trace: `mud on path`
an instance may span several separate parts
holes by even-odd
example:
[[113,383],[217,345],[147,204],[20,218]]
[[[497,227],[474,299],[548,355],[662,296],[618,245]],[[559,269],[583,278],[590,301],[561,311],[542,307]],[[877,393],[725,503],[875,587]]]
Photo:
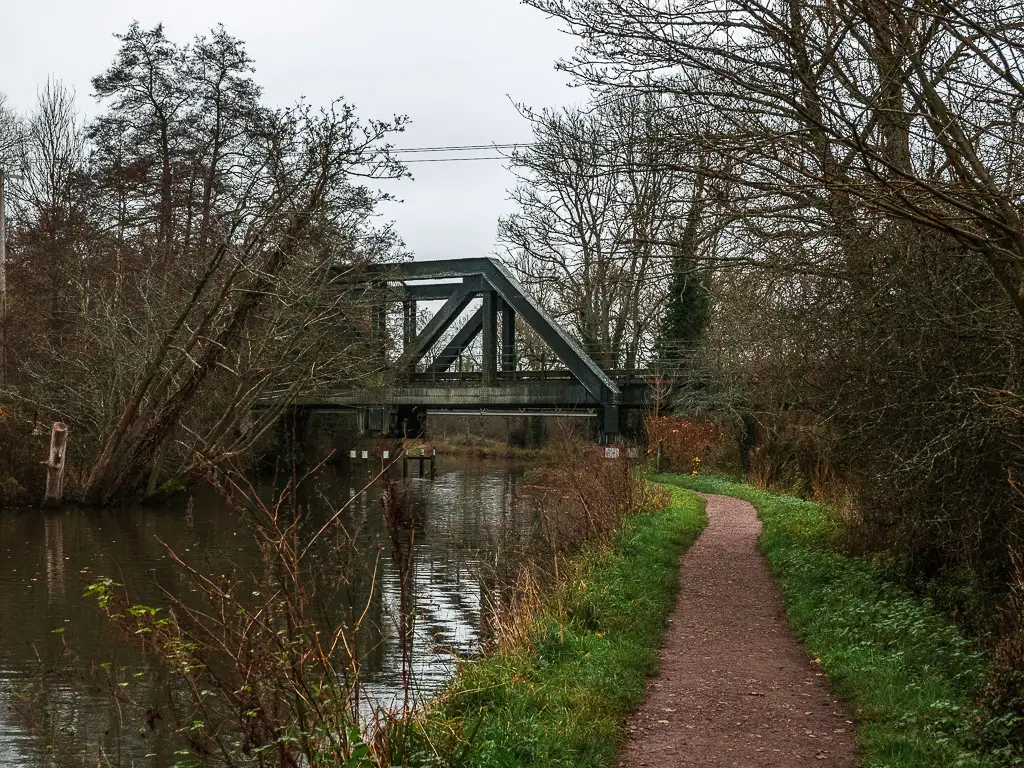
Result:
[[859,764],[855,754],[853,727],[841,704],[827,690],[824,678],[787,627],[780,594],[755,543],[762,526],[751,504],[728,497],[705,495],[709,525],[682,561],[680,594],[660,656],[660,673],[650,682],[646,704],[629,720],[630,735],[621,752],[619,765],[630,767],[735,766],[794,768],[805,766],[834,766],[852,768]]

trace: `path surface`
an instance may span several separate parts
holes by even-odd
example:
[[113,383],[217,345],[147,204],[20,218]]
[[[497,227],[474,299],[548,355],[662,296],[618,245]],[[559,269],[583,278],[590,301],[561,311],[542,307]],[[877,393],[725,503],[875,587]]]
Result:
[[620,766],[636,767],[723,766],[798,768],[805,766],[857,767],[852,726],[840,703],[827,691],[825,680],[787,627],[780,594],[755,543],[762,526],[752,505],[732,498],[706,495],[709,525],[682,560],[680,593],[661,654],[660,673],[649,686],[647,703],[629,720],[630,735],[620,755]]

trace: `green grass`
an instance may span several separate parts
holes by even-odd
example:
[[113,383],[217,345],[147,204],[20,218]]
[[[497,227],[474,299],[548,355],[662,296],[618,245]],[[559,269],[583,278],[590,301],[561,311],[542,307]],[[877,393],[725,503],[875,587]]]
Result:
[[723,479],[664,475],[655,479],[700,491],[722,494],[747,500],[757,508],[764,525],[761,548],[782,591],[790,624],[809,652],[819,660],[833,691],[847,702],[857,722],[858,747],[865,767],[933,768],[999,765],[995,758],[973,751],[968,745],[982,740],[976,703],[988,671],[984,657],[927,601],[884,579],[882,566],[865,558],[845,556],[836,550],[837,521],[826,507],[792,497],[778,496]]
[[[657,670],[658,652],[678,590],[678,560],[707,524],[702,501],[692,493],[671,487],[668,508],[629,519],[610,547],[583,555],[573,566],[571,579],[549,599],[532,626],[530,642],[518,651],[499,653],[467,665],[452,688],[427,714],[424,733],[436,750],[445,752],[444,766],[456,762],[480,767],[561,766],[576,768],[612,766],[624,731],[624,718],[644,700],[646,678]],[[561,597],[561,630],[557,597]],[[449,746],[437,749],[446,740]]]

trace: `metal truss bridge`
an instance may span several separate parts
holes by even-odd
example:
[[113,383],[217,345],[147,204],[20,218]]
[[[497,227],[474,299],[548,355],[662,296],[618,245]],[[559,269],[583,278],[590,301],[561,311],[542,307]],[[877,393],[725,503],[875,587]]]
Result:
[[[652,389],[645,371],[604,371],[512,275],[500,261],[489,257],[452,260],[410,262],[379,268],[366,279],[379,285],[384,302],[403,305],[403,351],[391,365],[395,383],[388,386],[327,392],[299,399],[294,405],[299,409],[358,408],[362,430],[369,434],[418,437],[427,413],[582,414],[597,418],[600,442],[614,442],[620,430],[620,410],[645,406]],[[519,370],[515,333],[522,322],[528,324],[564,366],[561,370]],[[451,367],[479,336],[483,338],[480,370],[469,373],[453,372]],[[417,328],[418,306],[421,301],[445,302],[422,328]],[[452,327],[475,299],[482,299],[481,305],[452,336]],[[375,323],[382,333],[387,307],[375,309]]]

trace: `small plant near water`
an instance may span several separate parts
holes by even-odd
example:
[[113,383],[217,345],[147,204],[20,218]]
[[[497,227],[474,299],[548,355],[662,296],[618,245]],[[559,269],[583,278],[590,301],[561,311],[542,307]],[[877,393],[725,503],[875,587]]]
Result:
[[[357,680],[352,649],[354,627],[340,597],[349,579],[342,565],[314,547],[315,531],[294,506],[291,484],[268,506],[255,493],[241,485],[234,486],[235,500],[245,505],[252,535],[262,554],[263,569],[248,574],[232,573],[228,567],[218,578],[204,574],[168,549],[190,588],[177,595],[165,590],[167,610],[132,603],[118,585],[107,579],[92,585],[85,593],[95,596],[101,609],[157,663],[167,682],[158,718],[168,724],[181,744],[182,765],[301,767],[319,765],[356,765],[370,753],[361,737],[352,703]],[[122,694],[126,703],[137,704],[125,679]]]
[[989,671],[985,656],[927,601],[888,581],[882,565],[865,558],[845,556],[838,551],[839,524],[827,507],[793,497],[779,496],[721,479],[684,476],[661,476],[657,479],[697,490],[739,497],[755,504],[765,527],[760,544],[784,597],[790,624],[829,679],[833,691],[848,703],[857,725],[858,745],[865,768],[888,766],[895,768],[964,768],[971,766],[1021,765],[1019,752],[996,723],[978,704]]
[[646,484],[636,475],[630,462],[622,460],[606,460],[599,452],[593,450],[568,457],[560,465],[539,469],[528,476],[527,490],[535,498],[542,549],[558,554],[572,554],[586,546],[608,541],[621,527],[624,520],[641,511],[650,509]]

